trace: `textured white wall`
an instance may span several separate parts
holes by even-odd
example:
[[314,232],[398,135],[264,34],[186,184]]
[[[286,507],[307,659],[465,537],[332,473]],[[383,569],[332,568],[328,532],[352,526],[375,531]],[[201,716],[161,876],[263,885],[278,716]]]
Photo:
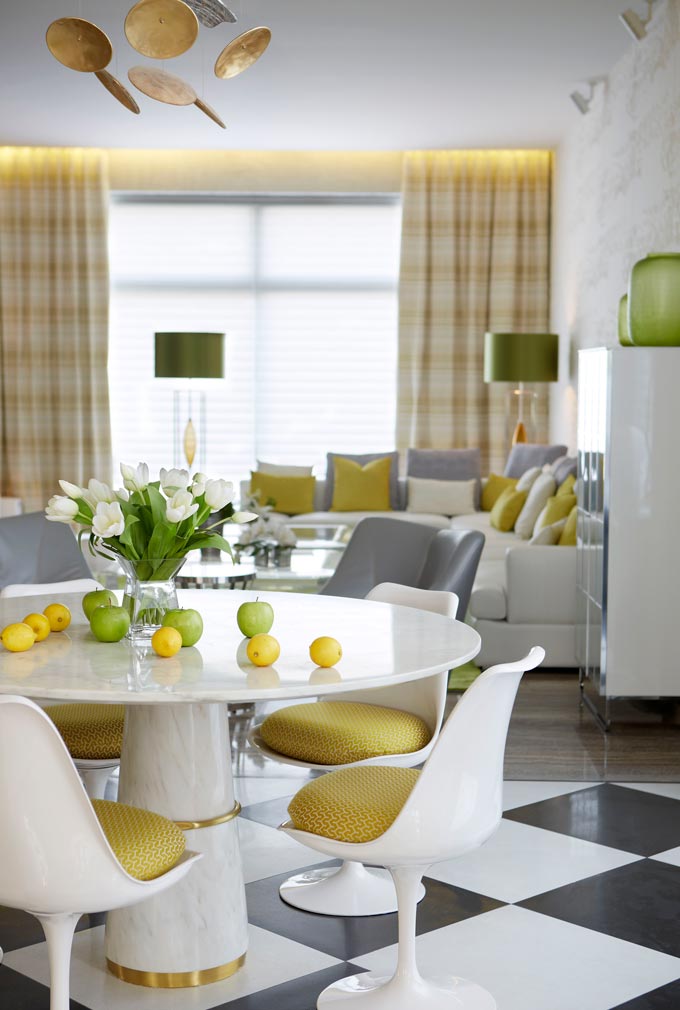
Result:
[[[607,82],[598,86],[588,114],[581,117],[574,108],[575,123],[557,153],[553,263],[553,327],[561,336],[560,381],[552,390],[551,432],[554,439],[574,447],[577,355],[578,348],[617,344],[617,313],[619,298],[626,292],[630,270],[635,261],[654,251],[680,250],[680,0],[658,0],[647,37],[638,43],[631,41],[628,51],[609,73]],[[624,30],[614,22],[611,30]]]

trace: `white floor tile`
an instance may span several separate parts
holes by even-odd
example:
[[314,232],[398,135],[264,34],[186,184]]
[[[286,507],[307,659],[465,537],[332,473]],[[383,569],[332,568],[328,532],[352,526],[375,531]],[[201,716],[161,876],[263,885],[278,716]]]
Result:
[[[610,1010],[622,1003],[680,977],[680,959],[514,906],[506,906],[418,937],[417,945],[419,968],[425,976],[438,974],[445,964],[449,971],[485,987],[495,997],[499,1010]],[[381,974],[390,974],[395,965],[396,947],[389,947],[354,959],[355,963]]]
[[428,876],[503,901],[513,903],[592,875],[640,860],[639,856],[514,821],[503,820],[496,834],[480,848],[457,859],[437,864],[428,871]]
[[680,800],[680,783],[669,782],[657,783],[632,782],[630,783],[615,783],[616,785],[634,789],[645,792]]
[[523,781],[504,781],[503,790],[503,809],[508,810],[552,798],[572,792],[589,788],[600,783],[579,781],[573,782]]
[[306,847],[274,828],[239,817],[239,833],[245,883],[294,870],[304,866],[327,861],[329,857]]
[[[104,926],[77,933],[74,942],[71,971],[71,998],[92,1010],[204,1010],[339,963],[337,959],[252,925],[249,932],[249,949],[244,967],[231,978],[208,986],[171,990],[159,990],[132,985],[115,979],[106,969],[104,950]],[[47,986],[49,979],[46,945],[44,943],[5,954],[5,964]]]
[[649,858],[651,858],[663,862],[671,864],[680,868],[680,847],[676,847],[657,854]]

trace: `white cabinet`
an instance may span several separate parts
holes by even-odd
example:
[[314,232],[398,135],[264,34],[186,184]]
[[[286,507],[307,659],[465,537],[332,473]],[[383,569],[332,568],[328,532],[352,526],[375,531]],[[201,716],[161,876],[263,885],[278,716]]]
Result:
[[578,607],[577,650],[584,701],[608,724],[611,701],[615,698],[659,698],[680,696],[680,348],[615,347],[584,350],[579,353],[578,440],[579,477],[578,520]]

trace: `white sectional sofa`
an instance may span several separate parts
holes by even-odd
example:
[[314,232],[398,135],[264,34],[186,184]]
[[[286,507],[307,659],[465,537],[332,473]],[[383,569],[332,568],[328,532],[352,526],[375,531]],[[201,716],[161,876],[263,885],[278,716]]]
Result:
[[[546,649],[545,667],[572,668],[577,666],[575,650],[576,600],[576,549],[572,547],[531,545],[513,532],[501,532],[490,526],[490,512],[479,511],[450,518],[445,515],[394,510],[387,512],[343,512],[322,510],[321,504],[325,499],[325,480],[317,479],[315,490],[315,511],[291,516],[275,515],[290,525],[319,526],[343,523],[351,527],[368,515],[382,515],[413,522],[423,522],[438,528],[475,529],[485,533],[485,545],[469,607],[469,619],[481,634],[482,646],[477,662],[484,667],[521,657],[533,645],[541,645]],[[406,480],[399,480],[399,492],[402,505],[406,499]],[[249,496],[249,482],[241,484],[242,501]]]

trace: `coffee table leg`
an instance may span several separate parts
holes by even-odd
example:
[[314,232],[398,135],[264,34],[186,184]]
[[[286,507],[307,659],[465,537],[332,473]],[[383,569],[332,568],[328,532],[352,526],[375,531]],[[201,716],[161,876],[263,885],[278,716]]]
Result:
[[247,945],[247,916],[238,835],[230,756],[227,704],[128,705],[122,755],[119,791],[120,802],[150,809],[182,824],[187,836],[187,849],[204,853],[203,859],[174,887],[137,905],[108,913],[106,929],[106,958],[111,971],[124,980],[143,985],[166,988],[206,984],[230,976],[243,964]]

